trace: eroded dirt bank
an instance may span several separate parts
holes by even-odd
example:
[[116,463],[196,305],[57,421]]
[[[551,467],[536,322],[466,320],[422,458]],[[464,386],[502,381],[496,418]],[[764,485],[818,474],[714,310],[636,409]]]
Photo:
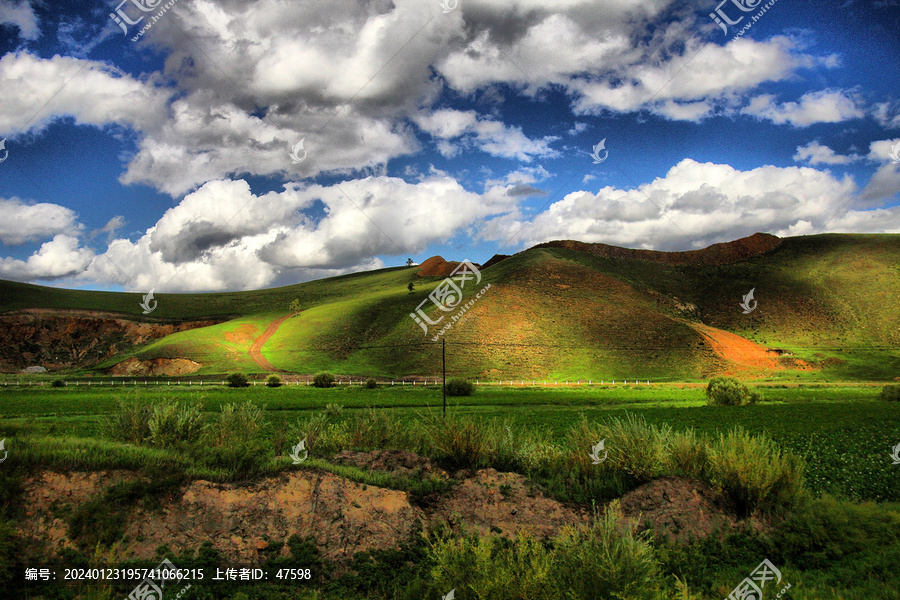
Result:
[[[546,497],[523,476],[486,469],[471,473],[455,473],[453,489],[419,506],[405,492],[357,483],[320,470],[295,470],[248,485],[226,484],[196,481],[170,491],[156,501],[154,510],[138,503],[126,510],[120,558],[153,559],[160,545],[166,545],[176,553],[195,549],[208,541],[230,561],[256,564],[274,555],[288,553],[285,543],[294,534],[314,541],[324,559],[340,564],[360,551],[395,548],[421,530],[442,523],[459,533],[513,537],[523,531],[542,539],[556,535],[565,526],[589,521],[589,507],[567,505]],[[20,528],[30,554],[46,557],[58,555],[64,548],[77,548],[68,519],[79,508],[118,482],[138,479],[134,473],[121,472],[69,473],[43,472],[25,481],[24,494],[25,517]],[[670,478],[649,483],[621,498],[624,515],[671,537],[706,536],[721,528],[727,529],[746,526],[733,517],[715,492],[701,482]],[[355,453],[341,462],[386,463],[377,453]],[[427,463],[422,471],[438,477],[447,475]]]
[[124,318],[120,315],[90,311],[71,311],[32,309],[0,315],[0,371],[19,371],[29,366],[42,366],[50,370],[93,365],[144,343],[178,332],[221,323],[226,319],[215,319],[165,323],[141,322]]

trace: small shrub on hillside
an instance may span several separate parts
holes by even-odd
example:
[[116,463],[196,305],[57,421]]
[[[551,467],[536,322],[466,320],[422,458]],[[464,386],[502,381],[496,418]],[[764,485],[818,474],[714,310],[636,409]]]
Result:
[[181,442],[191,443],[198,439],[203,429],[201,412],[198,405],[181,404],[173,401],[166,401],[155,405],[151,409],[148,424],[149,433],[148,440],[152,446],[166,447],[173,446]]
[[328,388],[332,387],[336,380],[334,376],[330,373],[324,372],[315,375],[314,380],[314,386],[318,388]]
[[752,435],[739,427],[726,434],[722,434],[711,444],[708,453],[709,471],[708,480],[719,487],[730,497],[739,513],[746,515],[758,510],[768,513],[779,513],[794,506],[802,496],[804,484],[804,464],[801,458],[789,452],[784,452],[769,438],[763,435]]
[[227,384],[229,387],[236,388],[248,387],[250,385],[247,376],[242,373],[232,373],[227,376],[226,379]]
[[900,385],[886,385],[881,389],[880,399],[886,401],[900,401]]
[[367,389],[375,389],[377,386],[377,380],[373,378],[370,378],[366,381],[365,385]]
[[752,404],[758,402],[761,398],[758,391],[752,390],[735,378],[723,377],[716,377],[710,380],[706,390],[709,405],[735,406],[737,405]]
[[270,375],[267,379],[266,386],[274,388],[275,387],[279,387],[282,385],[282,381],[280,377],[276,375]]
[[65,387],[66,384],[64,380],[60,379],[57,379],[52,382],[52,387],[57,388]]
[[459,396],[472,396],[475,392],[475,385],[472,383],[463,379],[452,379],[446,383],[446,391],[448,396],[456,397]]

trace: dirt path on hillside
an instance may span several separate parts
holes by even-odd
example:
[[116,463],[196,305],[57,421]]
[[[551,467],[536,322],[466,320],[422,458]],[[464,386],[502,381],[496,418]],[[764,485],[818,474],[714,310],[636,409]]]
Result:
[[[679,320],[700,334],[718,356],[741,369],[754,369],[777,370],[786,368],[779,359],[779,353],[736,334],[713,327],[698,323],[684,320]],[[791,361],[794,368],[803,368],[810,365],[802,361],[796,359]]]
[[292,313],[271,322],[263,333],[251,346],[248,352],[251,358],[255,361],[258,366],[267,371],[282,371],[277,369],[262,355],[261,350],[263,346],[275,333],[283,322],[298,313]]

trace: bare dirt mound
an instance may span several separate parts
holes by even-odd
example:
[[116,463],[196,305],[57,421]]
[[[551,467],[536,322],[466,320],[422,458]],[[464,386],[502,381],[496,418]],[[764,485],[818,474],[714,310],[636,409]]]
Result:
[[446,261],[440,256],[434,256],[424,261],[419,267],[417,274],[424,277],[448,277],[462,263],[455,261]]
[[162,358],[143,360],[131,357],[115,365],[108,370],[109,375],[120,376],[178,376],[191,374],[199,370],[202,365],[194,361],[186,359],[168,359]]
[[271,322],[261,336],[255,340],[249,350],[250,357],[255,361],[258,366],[267,371],[281,371],[273,366],[262,354],[261,350],[264,344],[275,334],[282,323],[297,313],[292,313],[277,319]]
[[762,525],[755,521],[740,521],[733,515],[733,510],[717,491],[702,481],[670,477],[652,481],[621,497],[621,507],[625,516],[636,521],[641,529],[647,529],[673,540],[685,540],[691,538],[704,538],[715,533],[751,526],[758,529]]
[[454,530],[482,535],[497,534],[512,538],[519,532],[526,532],[538,538],[551,537],[564,526],[587,521],[588,515],[586,509],[572,509],[555,500],[547,498],[523,476],[515,473],[501,473],[491,469],[484,469],[460,483],[451,494],[441,500],[435,508],[435,516],[448,523]]
[[[160,545],[167,545],[175,554],[194,549],[207,540],[233,563],[254,564],[276,555],[289,553],[286,542],[293,534],[313,540],[325,560],[345,566],[356,552],[379,549],[396,549],[424,526],[447,523],[457,533],[514,537],[523,532],[542,539],[558,535],[564,526],[588,522],[592,514],[589,507],[569,506],[546,497],[523,476],[487,469],[472,473],[458,473],[465,478],[426,509],[411,504],[406,492],[357,483],[320,470],[291,471],[248,485],[214,483],[198,480],[166,493],[154,509],[132,506],[122,518],[124,540],[119,558],[153,559]],[[116,483],[138,479],[137,474],[121,471],[85,473],[42,472],[24,481],[23,505],[26,516],[18,530],[28,543],[26,560],[45,560],[77,545],[70,537],[66,516]],[[645,485],[620,499],[625,518],[637,520],[641,526],[676,539],[698,537],[742,527],[763,528],[757,521],[737,521],[718,494],[702,482],[668,477]],[[343,457],[358,464],[403,469],[433,468],[426,460],[409,453],[382,452],[378,453],[342,453]]]
[[683,322],[699,333],[715,353],[719,357],[725,361],[724,372],[727,376],[750,370],[778,370],[787,368],[809,370],[815,367],[811,364],[802,360],[787,356],[782,356],[783,351],[776,349],[769,349],[752,341],[733,333],[698,323],[684,320]]
[[142,344],[178,332],[217,324],[225,320],[204,320],[169,323],[140,322],[107,313],[93,313],[89,311],[56,311],[35,309],[0,315],[0,369],[17,371],[31,365],[41,365],[51,370],[55,369],[87,366],[97,363]]
[[729,264],[764,254],[778,247],[783,241],[776,236],[763,233],[756,233],[754,235],[729,242],[714,244],[704,249],[679,252],[670,252],[624,248],[600,243],[587,243],[569,240],[555,241],[538,244],[533,248],[561,248],[574,250],[605,258],[650,261],[674,266],[679,265],[722,265]]

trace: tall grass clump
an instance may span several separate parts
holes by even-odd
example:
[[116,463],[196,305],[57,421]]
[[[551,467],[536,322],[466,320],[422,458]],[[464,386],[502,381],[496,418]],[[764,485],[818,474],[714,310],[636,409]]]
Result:
[[451,413],[445,417],[435,416],[426,418],[422,424],[427,442],[431,447],[435,459],[447,467],[453,469],[476,468],[488,454],[485,426],[469,416],[460,416]]
[[657,600],[661,598],[662,585],[659,564],[646,535],[636,535],[633,523],[623,520],[619,505],[616,500],[609,507],[603,516],[596,516],[592,524],[567,527],[555,541],[554,586],[560,598],[596,599],[603,598],[619,598],[631,600]]
[[672,475],[703,480],[707,475],[708,465],[708,454],[709,444],[707,439],[697,435],[693,429],[688,429],[684,431],[672,432],[669,438],[669,470]]
[[[615,475],[635,486],[667,474],[669,462],[669,439],[672,431],[668,425],[657,426],[647,423],[643,417],[628,414],[625,418],[615,418],[599,423],[590,423],[584,418],[573,426],[566,435],[564,460],[565,466],[583,478],[592,478],[600,474]],[[599,458],[608,457],[595,465],[590,451],[602,441],[605,447]]]
[[439,540],[429,548],[429,556],[433,565],[430,575],[433,594],[445,594],[451,589],[456,589],[458,593],[465,590],[467,597],[496,600],[549,599],[555,598],[553,587],[553,554],[537,540],[527,535],[520,535],[516,541],[508,543],[497,537],[485,538],[452,538]]
[[329,423],[329,415],[320,412],[306,417],[298,417],[297,421],[288,427],[288,441],[291,446],[302,440],[306,440],[305,447],[311,456],[323,456],[341,449],[346,437],[341,434],[341,428]]
[[203,430],[202,417],[199,404],[189,404],[172,401],[165,401],[152,406],[147,424],[149,432],[147,440],[151,445],[159,447],[170,447],[182,443],[194,443],[199,437]]
[[136,397],[123,400],[119,400],[117,409],[106,419],[106,427],[111,437],[115,440],[128,443],[140,444],[149,438],[150,434],[149,424],[152,408],[149,403]]
[[706,391],[709,405],[730,406],[753,404],[761,400],[761,396],[757,390],[752,390],[747,386],[735,378],[723,377],[715,377],[709,381]]
[[214,421],[204,444],[198,444],[193,447],[194,458],[202,464],[215,471],[217,477],[227,479],[251,477],[263,473],[271,453],[269,446],[260,436],[264,423],[263,410],[250,401],[237,404],[225,404]]
[[355,414],[348,424],[349,443],[354,449],[365,450],[380,450],[406,448],[414,450],[414,440],[407,434],[409,430],[396,416],[394,412],[383,409],[369,408],[359,413]]
[[432,543],[428,550],[431,566],[429,586],[433,593],[444,594],[454,588],[470,597],[497,600],[596,600],[601,599],[644,600],[663,600],[664,585],[653,548],[644,536],[635,535],[633,526],[623,522],[618,506],[614,503],[603,517],[597,517],[593,524],[569,527],[550,543],[543,543],[526,534],[511,542],[498,537],[484,538],[445,538]]
[[720,434],[710,445],[708,457],[709,481],[719,487],[733,501],[738,512],[746,516],[757,510],[766,513],[781,513],[795,505],[803,493],[804,464],[801,458],[789,452],[784,452],[767,436],[750,434],[738,426],[726,434]]

